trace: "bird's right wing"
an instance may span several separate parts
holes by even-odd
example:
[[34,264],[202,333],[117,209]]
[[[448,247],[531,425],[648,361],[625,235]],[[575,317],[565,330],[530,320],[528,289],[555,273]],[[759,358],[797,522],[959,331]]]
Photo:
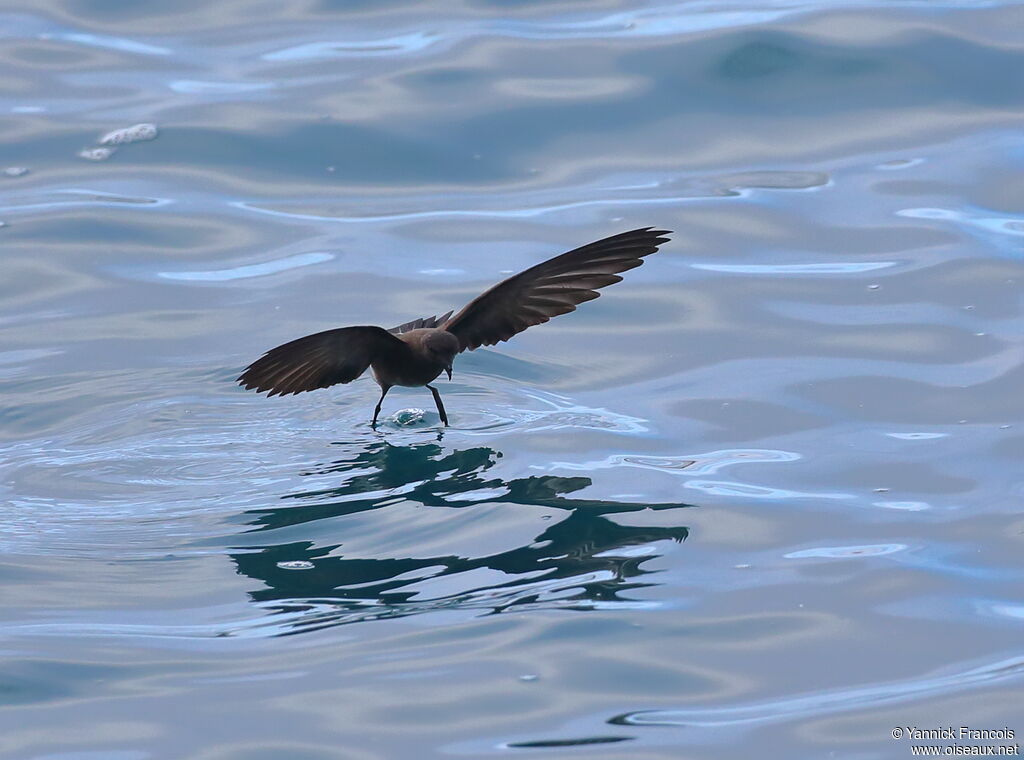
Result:
[[388,331],[376,326],[356,326],[330,330],[306,336],[273,348],[247,368],[237,380],[243,387],[261,392],[269,391],[269,396],[299,393],[355,380],[379,357],[409,350],[404,343]]
[[505,340],[533,325],[544,323],[554,316],[574,311],[577,305],[598,297],[597,289],[621,281],[617,273],[641,266],[644,257],[657,251],[659,246],[668,241],[668,231],[644,228],[623,233],[588,244],[536,265],[496,285],[475,299],[441,326],[459,338],[461,350],[472,350],[482,345],[492,345]]

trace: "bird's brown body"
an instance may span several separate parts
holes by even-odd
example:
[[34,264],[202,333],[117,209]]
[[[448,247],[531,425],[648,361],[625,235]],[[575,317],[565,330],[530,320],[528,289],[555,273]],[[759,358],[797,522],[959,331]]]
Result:
[[424,386],[436,379],[445,369],[445,364],[438,364],[436,355],[431,354],[425,342],[438,340],[447,342],[449,338],[453,341],[451,355],[452,359],[459,350],[457,340],[447,331],[436,328],[420,328],[396,335],[405,346],[406,350],[397,350],[393,353],[380,356],[370,363],[375,380],[382,389],[394,386],[413,387]]
[[459,313],[417,319],[389,330],[371,325],[341,328],[306,336],[274,348],[248,367],[238,380],[245,388],[285,395],[353,381],[369,368],[382,391],[372,419],[375,426],[384,397],[392,386],[426,387],[432,392],[442,423],[449,424],[438,390],[430,385],[443,371],[451,378],[453,360],[459,352],[501,342],[529,327],[574,310],[578,304],[598,297],[596,290],[621,280],[617,273],[642,265],[642,257],[658,251],[658,246],[668,240],[665,231],[645,228],[606,238],[545,261],[503,281],[469,303]]

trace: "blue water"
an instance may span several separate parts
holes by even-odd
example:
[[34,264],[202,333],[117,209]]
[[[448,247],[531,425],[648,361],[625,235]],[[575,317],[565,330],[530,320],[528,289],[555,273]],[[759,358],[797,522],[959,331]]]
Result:
[[[0,758],[24,760],[235,760],[483,757],[698,758],[910,757],[910,741],[892,738],[893,726],[1024,729],[1022,389],[1024,378],[1024,8],[1019,2],[920,0],[711,0],[664,4],[597,2],[134,2],[41,0],[0,6]],[[392,391],[377,432],[368,425],[377,394],[373,381],[272,400],[234,386],[238,371],[272,345],[345,323],[390,325],[455,308],[507,274],[599,237],[648,224],[675,230],[672,242],[593,303],[495,348],[461,356],[442,390],[453,425],[443,432],[426,391]]]

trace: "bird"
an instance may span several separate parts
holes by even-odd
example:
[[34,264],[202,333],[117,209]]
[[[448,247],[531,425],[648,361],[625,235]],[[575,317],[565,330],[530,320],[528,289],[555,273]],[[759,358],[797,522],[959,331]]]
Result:
[[272,348],[243,371],[236,381],[247,390],[268,392],[268,396],[294,394],[356,381],[369,367],[381,391],[370,426],[375,429],[384,399],[392,386],[425,387],[431,391],[441,421],[446,428],[450,423],[439,392],[431,383],[444,372],[451,381],[454,358],[461,352],[506,341],[527,328],[550,321],[552,317],[574,311],[579,304],[598,298],[597,290],[622,280],[618,273],[640,266],[645,256],[655,253],[669,238],[671,231],[646,227],[617,234],[563,253],[510,277],[481,294],[452,316],[454,312],[411,320],[390,329],[369,325],[344,327],[311,334]]

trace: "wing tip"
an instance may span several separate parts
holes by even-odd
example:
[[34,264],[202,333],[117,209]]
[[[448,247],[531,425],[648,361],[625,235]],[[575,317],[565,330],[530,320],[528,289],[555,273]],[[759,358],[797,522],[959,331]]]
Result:
[[276,396],[296,395],[303,392],[314,390],[315,388],[302,387],[292,389],[280,388],[276,387],[272,384],[266,384],[262,381],[258,381],[242,383],[240,378],[238,383],[245,391],[253,391],[260,394],[265,393],[268,398]]
[[234,381],[244,390],[259,393],[264,393],[269,391],[268,397],[282,392],[278,390],[275,390],[272,383],[267,383],[265,379],[257,379],[251,376],[249,369],[248,369]]
[[418,318],[388,329],[387,332],[397,335],[414,329],[425,328],[439,328],[448,320],[454,311],[454,309],[450,309],[447,313],[435,316]]
[[583,248],[612,245],[619,246],[649,246],[654,249],[637,255],[645,256],[655,252],[663,245],[671,241],[671,236],[675,233],[671,230],[658,228],[653,226],[649,226],[626,231],[592,243]]
[[644,236],[651,240],[652,243],[659,246],[671,241],[670,235],[674,234],[674,231],[666,229],[661,229],[653,227],[646,227],[638,230],[635,232],[642,232]]
[[268,361],[268,357],[278,349],[273,349],[244,370],[236,381],[244,390],[267,394],[268,397],[289,395],[315,389],[306,386],[304,376],[301,383],[295,388],[295,383],[299,378],[292,377],[295,368],[275,366],[276,357]]

